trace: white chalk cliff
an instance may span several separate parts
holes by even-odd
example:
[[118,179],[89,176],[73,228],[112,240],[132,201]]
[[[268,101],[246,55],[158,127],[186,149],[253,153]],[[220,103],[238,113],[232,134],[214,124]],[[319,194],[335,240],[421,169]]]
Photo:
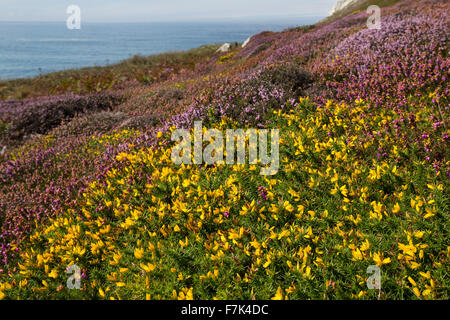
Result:
[[244,48],[250,41],[252,37],[250,37],[242,44],[242,48]]
[[361,0],[339,0],[334,6],[330,12],[330,15],[332,15],[337,12],[344,9],[350,5],[354,4],[360,1]]
[[228,52],[230,50],[231,46],[231,44],[230,43],[226,43],[222,45],[216,52]]

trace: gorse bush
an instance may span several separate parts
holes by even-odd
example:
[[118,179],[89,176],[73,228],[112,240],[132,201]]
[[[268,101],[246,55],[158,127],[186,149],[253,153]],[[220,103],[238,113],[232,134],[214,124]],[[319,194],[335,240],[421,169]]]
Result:
[[267,49],[272,45],[275,40],[280,38],[280,34],[272,32],[262,32],[262,33],[252,36],[251,40],[244,48],[244,49],[239,52],[238,57],[243,57],[247,58],[255,56]]
[[10,125],[9,125],[6,123],[2,121],[0,121],[0,138],[2,135],[6,135],[9,129]]

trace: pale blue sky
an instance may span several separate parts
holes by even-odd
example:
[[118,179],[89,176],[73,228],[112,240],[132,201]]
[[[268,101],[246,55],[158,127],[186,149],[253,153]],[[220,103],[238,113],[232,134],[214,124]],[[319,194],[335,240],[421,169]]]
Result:
[[322,17],[326,16],[337,0],[69,0],[0,0],[0,21],[65,21],[67,17],[66,9],[70,4],[78,5],[81,9],[82,21],[89,22],[140,22],[163,21],[200,21],[237,19],[241,20],[250,19],[273,19],[303,17],[305,16]]

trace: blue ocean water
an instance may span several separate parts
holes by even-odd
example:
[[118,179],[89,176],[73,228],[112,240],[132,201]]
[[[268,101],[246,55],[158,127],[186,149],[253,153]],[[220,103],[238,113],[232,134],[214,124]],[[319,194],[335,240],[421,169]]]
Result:
[[117,62],[137,54],[142,55],[148,55],[171,51],[185,50],[207,44],[230,42],[243,42],[250,36],[263,31],[280,31],[289,27],[314,23],[320,19],[311,17],[296,20],[269,22],[196,23],[192,22],[180,23],[176,22],[166,23],[159,22],[151,23],[83,23],[80,30],[69,30],[64,22],[0,22],[0,79],[23,78],[56,71],[91,66],[100,66]]

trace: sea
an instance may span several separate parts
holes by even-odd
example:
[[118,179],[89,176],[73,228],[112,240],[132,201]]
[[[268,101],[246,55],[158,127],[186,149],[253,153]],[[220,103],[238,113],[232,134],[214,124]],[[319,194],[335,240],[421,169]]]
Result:
[[186,50],[208,44],[215,44],[229,42],[243,42],[251,36],[264,31],[281,31],[287,28],[315,23],[320,20],[320,17],[306,17],[295,19],[288,19],[272,21],[190,22],[113,23],[82,23],[81,29],[68,29],[65,22],[0,22],[0,80],[19,78],[26,78],[57,71],[92,66],[103,66],[121,61],[136,55],[146,56],[165,52]]

